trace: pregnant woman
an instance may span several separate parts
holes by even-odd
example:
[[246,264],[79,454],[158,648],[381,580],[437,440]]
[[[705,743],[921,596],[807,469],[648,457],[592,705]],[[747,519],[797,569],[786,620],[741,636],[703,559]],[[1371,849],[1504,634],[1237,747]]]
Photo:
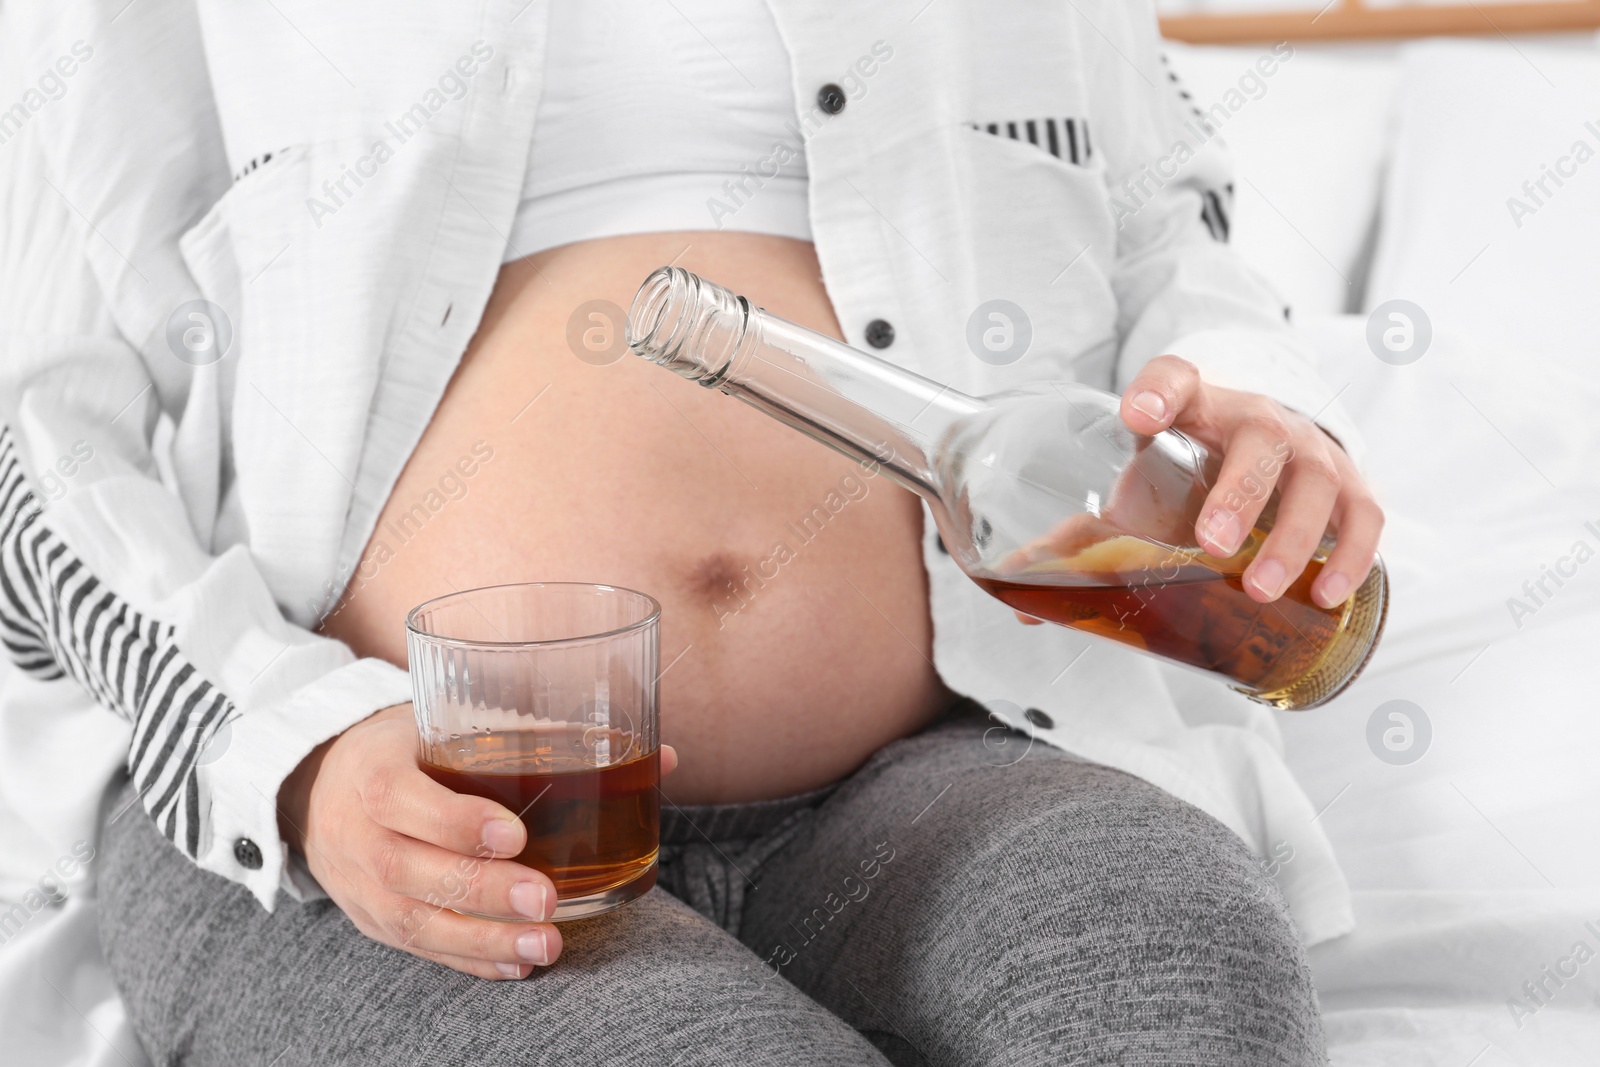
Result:
[[[947,680],[929,574],[948,566],[915,497],[748,408],[622,354],[621,312],[648,271],[670,261],[749,295],[775,313],[971,391],[1055,376],[1119,389],[1133,429],[1184,428],[1227,457],[1198,535],[1214,554],[1231,555],[1276,484],[1279,525],[1245,581],[1267,603],[1300,573],[1330,521],[1340,538],[1315,595],[1338,605],[1371,566],[1381,515],[1334,435],[1345,437],[1270,293],[1227,250],[1228,181],[1195,133],[1205,128],[1162,68],[1149,4],[915,3],[884,13],[815,2],[562,0],[460,5],[412,2],[233,6],[66,4],[66,19],[100,45],[80,93],[103,121],[39,131],[53,179],[128,256],[86,251],[109,326],[31,348],[7,373],[1,621],[14,659],[35,678],[88,688],[122,739],[128,777],[107,803],[98,873],[103,945],[139,1036],[157,1063],[721,1064],[1323,1063],[1321,1023],[1299,939],[1276,887],[1244,843],[1208,815],[1144,781],[997,729]],[[616,913],[556,927],[549,879],[514,862],[525,833],[514,811],[445,790],[417,769],[402,620],[422,600],[458,589],[520,581],[602,581],[648,592],[662,603],[663,845],[658,889]],[[999,296],[1031,315],[1032,349],[1000,360],[967,344],[968,317]],[[52,465],[81,438],[96,457],[65,482]],[[1003,612],[987,636],[1003,645],[1024,631]],[[159,109],[128,100],[130,85],[163,87]],[[764,563],[783,539],[798,547],[774,578]],[[150,443],[165,413],[167,459]]]

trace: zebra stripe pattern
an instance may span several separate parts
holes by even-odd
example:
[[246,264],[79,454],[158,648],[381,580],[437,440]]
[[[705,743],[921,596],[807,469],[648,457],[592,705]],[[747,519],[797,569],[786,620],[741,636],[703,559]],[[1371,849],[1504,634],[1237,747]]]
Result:
[[1229,242],[1230,228],[1229,214],[1231,210],[1234,192],[1233,184],[1228,184],[1222,194],[1208,189],[1203,192],[1201,216],[1213,239],[1223,243]]
[[1042,118],[1016,121],[985,123],[968,123],[973,129],[1014,140],[1024,141],[1044,149],[1057,158],[1078,165],[1088,165],[1094,156],[1087,120],[1071,118]]
[[198,859],[205,834],[205,813],[196,771],[212,739],[238,716],[234,703],[187,662],[174,640],[174,626],[143,614],[101,583],[46,524],[44,510],[26,483],[9,427],[0,426],[0,640],[17,668],[46,681],[70,675],[100,703],[134,724],[127,767],[145,807],[163,833],[192,859]]
[[[1234,196],[1234,186],[1230,183],[1220,192],[1206,190],[1203,194],[1201,217],[1213,239],[1226,244],[1230,237],[1230,223],[1229,218]],[[1193,97],[1176,72],[1172,70],[1169,56],[1163,52],[1160,58],[1169,80],[1181,100],[1198,122],[1208,138],[1216,135],[1218,131],[1207,116],[1196,104]]]

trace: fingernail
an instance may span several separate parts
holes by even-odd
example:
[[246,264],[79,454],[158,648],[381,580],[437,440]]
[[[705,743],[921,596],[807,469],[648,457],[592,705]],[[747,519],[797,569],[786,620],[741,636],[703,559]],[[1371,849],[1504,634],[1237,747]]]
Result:
[[1319,598],[1325,607],[1332,608],[1343,604],[1349,593],[1350,583],[1347,577],[1339,573],[1330,573],[1323,578]]
[[1213,511],[1204,524],[1203,531],[1205,538],[1221,551],[1223,556],[1231,556],[1237,551],[1242,538],[1242,528],[1238,515],[1222,508]]
[[544,931],[530,931],[518,937],[516,943],[517,954],[523,959],[535,964],[542,965],[548,964],[549,956],[546,935]]
[[1135,395],[1130,402],[1131,406],[1135,409],[1155,420],[1160,421],[1164,420],[1167,412],[1167,406],[1163,397],[1158,393],[1151,391],[1144,391]]
[[521,965],[499,962],[496,967],[500,974],[507,978],[516,979],[520,979],[524,977],[523,969]]
[[482,836],[485,847],[496,853],[513,853],[519,850],[519,836],[516,825],[501,819],[492,819],[485,824]]
[[513,908],[518,914],[528,918],[541,921],[547,918],[548,889],[543,883],[525,881],[514,884],[510,891],[510,901]]
[[1270,599],[1278,598],[1287,582],[1287,575],[1284,566],[1276,560],[1269,559],[1257,562],[1252,571],[1251,580],[1258,590]]

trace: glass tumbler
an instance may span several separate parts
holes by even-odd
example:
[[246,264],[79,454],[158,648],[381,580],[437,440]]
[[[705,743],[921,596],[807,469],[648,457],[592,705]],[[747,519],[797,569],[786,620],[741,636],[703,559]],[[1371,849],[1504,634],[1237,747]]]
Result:
[[655,884],[659,836],[658,602],[644,594],[613,586],[569,583],[531,583],[473,589],[430,600],[413,609],[407,617],[408,652],[423,770],[452,791],[490,798],[516,813],[527,829],[527,845],[515,860],[550,876],[557,891],[556,922],[607,912],[645,893]]

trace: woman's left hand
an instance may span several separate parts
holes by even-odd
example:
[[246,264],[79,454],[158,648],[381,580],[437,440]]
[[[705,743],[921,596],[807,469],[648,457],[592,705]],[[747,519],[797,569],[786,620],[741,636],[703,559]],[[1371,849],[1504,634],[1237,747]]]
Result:
[[1209,554],[1223,558],[1236,554],[1276,486],[1280,492],[1275,524],[1243,578],[1248,595],[1262,603],[1277,599],[1303,571],[1330,525],[1337,533],[1337,543],[1312,589],[1313,599],[1328,609],[1343,603],[1369,575],[1385,515],[1342,447],[1306,417],[1265,396],[1206,384],[1195,366],[1173,355],[1151,359],[1122,396],[1121,417],[1133,431],[1149,435],[1171,427],[1180,430],[1222,457],[1221,474],[1201,510],[1196,532],[1200,544]]

